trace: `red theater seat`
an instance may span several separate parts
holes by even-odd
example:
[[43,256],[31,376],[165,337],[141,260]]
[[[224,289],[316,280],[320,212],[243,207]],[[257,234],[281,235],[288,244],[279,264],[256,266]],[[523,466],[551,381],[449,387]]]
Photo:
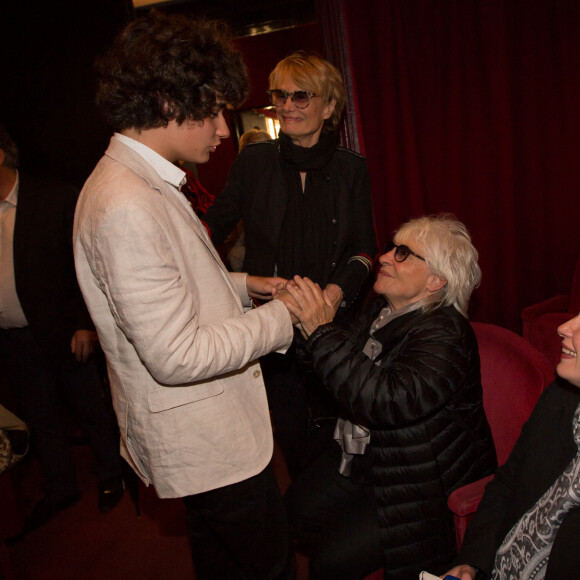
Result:
[[[471,323],[478,339],[480,356],[484,406],[495,444],[499,466],[506,462],[524,423],[528,418],[541,392],[554,379],[554,370],[544,355],[523,338],[510,330],[495,325],[475,322]],[[453,491],[448,500],[448,506],[454,515],[457,546],[460,546],[466,529],[476,510],[486,485],[494,476],[489,476]]]

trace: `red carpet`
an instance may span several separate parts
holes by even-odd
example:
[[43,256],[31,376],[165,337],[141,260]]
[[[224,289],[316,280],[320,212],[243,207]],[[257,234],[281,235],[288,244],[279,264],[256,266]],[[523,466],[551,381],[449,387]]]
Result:
[[[15,580],[160,580],[195,579],[184,521],[182,500],[159,500],[152,488],[139,484],[141,516],[137,518],[134,506],[127,491],[117,508],[107,514],[100,514],[97,509],[97,478],[92,468],[92,456],[88,446],[80,445],[74,448],[77,470],[82,497],[79,503],[60,514],[44,526],[26,536],[19,544],[7,548]],[[31,459],[15,468],[15,474],[20,481],[19,495],[23,501],[32,501],[38,497],[38,477],[36,463]],[[273,464],[282,488],[289,482],[283,459],[276,452]],[[297,579],[307,579],[305,560],[299,557]]]

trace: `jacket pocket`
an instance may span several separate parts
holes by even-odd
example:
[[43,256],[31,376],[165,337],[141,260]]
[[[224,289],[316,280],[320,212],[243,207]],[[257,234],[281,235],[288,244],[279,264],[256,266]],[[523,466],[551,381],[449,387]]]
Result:
[[184,405],[219,395],[224,391],[223,382],[214,380],[206,383],[200,383],[186,387],[166,387],[157,389],[148,393],[148,408],[153,413],[161,412]]

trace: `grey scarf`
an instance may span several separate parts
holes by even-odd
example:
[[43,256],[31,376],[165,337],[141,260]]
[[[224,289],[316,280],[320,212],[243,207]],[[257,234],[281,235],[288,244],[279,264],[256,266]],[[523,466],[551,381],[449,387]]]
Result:
[[[334,431],[334,438],[342,449],[342,457],[338,472],[347,477],[350,477],[353,455],[363,455],[370,441],[370,432],[367,427],[352,423],[349,419],[339,418]],[[362,352],[370,359],[375,361],[383,349],[381,343],[374,338],[374,333],[399,316],[418,309],[429,303],[425,300],[421,300],[396,311],[392,311],[390,305],[383,308],[369,329],[369,336]]]
[[574,439],[579,449],[578,453],[554,483],[535,504],[523,515],[506,536],[503,543],[496,553],[495,566],[492,576],[492,580],[540,580],[544,579],[552,547],[560,526],[568,512],[580,506],[580,403],[576,410],[573,421]]

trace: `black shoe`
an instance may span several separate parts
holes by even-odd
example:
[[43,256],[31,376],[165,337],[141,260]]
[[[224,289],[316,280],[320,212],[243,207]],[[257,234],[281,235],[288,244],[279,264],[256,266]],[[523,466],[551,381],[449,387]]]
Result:
[[118,504],[122,497],[125,488],[123,479],[120,475],[115,477],[109,478],[99,483],[98,494],[98,508],[101,513],[106,513],[110,511]]
[[37,503],[30,513],[25,519],[22,530],[19,534],[5,541],[8,545],[17,543],[27,534],[40,527],[48,522],[60,512],[63,511],[77,503],[80,499],[80,494],[75,494],[55,501],[48,501],[46,498]]

